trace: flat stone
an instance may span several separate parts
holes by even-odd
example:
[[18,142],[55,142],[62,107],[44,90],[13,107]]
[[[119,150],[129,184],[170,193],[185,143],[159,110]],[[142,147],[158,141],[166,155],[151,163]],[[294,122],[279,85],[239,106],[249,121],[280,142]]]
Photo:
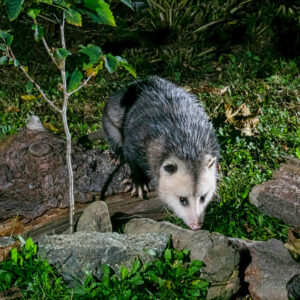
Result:
[[106,203],[103,201],[95,201],[86,208],[84,209],[83,213],[80,217],[77,224],[76,229],[77,232],[94,232],[92,231],[101,232],[112,232],[112,225],[110,219],[110,217]]
[[45,129],[40,120],[38,116],[32,115],[30,118],[28,123],[27,126],[28,129],[31,130],[42,132],[46,130]]
[[260,185],[254,187],[249,195],[249,199],[252,204],[256,206],[264,213],[272,217],[275,217],[280,219],[287,224],[293,226],[300,225],[300,159],[291,158],[293,159],[288,159],[287,163],[281,164],[280,169],[274,172],[273,179],[265,182]]
[[300,264],[293,259],[290,254],[281,241],[275,239],[271,239],[268,241],[253,241],[230,238],[234,246],[240,250],[242,256],[247,251],[250,256],[247,268],[246,266],[244,281],[249,284],[248,289],[252,299],[255,300],[267,300],[271,299],[282,300],[288,300],[287,284],[295,275],[300,273]]
[[132,263],[138,258],[144,263],[156,259],[147,253],[144,249],[153,249],[160,257],[167,246],[170,236],[169,234],[157,234],[129,235],[114,233],[102,233],[94,232],[90,233],[80,232],[70,235],[61,235],[43,236],[38,240],[39,252],[42,258],[46,258],[50,264],[56,265],[63,278],[71,285],[75,285],[83,281],[87,271],[100,280],[102,273],[101,264],[108,264],[118,275],[121,266],[131,267]]
[[195,231],[187,230],[167,222],[158,222],[148,219],[133,219],[125,225],[125,233],[130,234],[144,234],[145,232],[160,233],[166,233],[171,234],[174,248],[182,250],[186,249],[190,250],[190,256],[191,260],[199,259],[204,262],[205,266],[202,269],[201,277],[209,280],[211,284],[206,299],[231,299],[234,294],[238,291],[239,287],[238,266],[240,259],[238,251],[228,244],[231,242],[223,235],[216,233],[210,233],[204,230]]

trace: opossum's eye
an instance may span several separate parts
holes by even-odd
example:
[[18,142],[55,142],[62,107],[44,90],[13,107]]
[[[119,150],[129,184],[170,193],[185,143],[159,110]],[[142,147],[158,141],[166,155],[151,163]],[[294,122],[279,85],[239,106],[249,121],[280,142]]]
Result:
[[200,198],[200,203],[204,203],[206,197],[206,193],[204,196],[203,194]]
[[189,203],[187,198],[185,197],[180,197],[180,202],[183,206],[187,206]]
[[169,164],[164,166],[164,170],[170,174],[172,174],[176,172],[177,170],[177,165],[175,164]]

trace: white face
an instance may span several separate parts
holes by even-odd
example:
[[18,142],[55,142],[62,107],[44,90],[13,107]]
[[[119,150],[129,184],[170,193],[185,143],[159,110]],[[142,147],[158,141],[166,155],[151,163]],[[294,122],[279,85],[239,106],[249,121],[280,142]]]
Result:
[[204,218],[206,208],[211,200],[216,190],[216,158],[209,155],[205,155],[202,166],[199,166],[199,171],[198,182],[195,184],[193,179],[184,162],[176,157],[172,157],[166,160],[162,165],[160,169],[160,175],[158,185],[158,190],[159,198],[168,205],[170,209],[188,225],[191,229],[196,230],[201,228]]

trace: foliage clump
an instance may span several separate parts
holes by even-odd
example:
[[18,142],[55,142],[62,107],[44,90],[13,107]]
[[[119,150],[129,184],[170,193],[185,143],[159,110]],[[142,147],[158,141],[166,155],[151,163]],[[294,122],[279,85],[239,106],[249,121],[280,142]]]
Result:
[[[130,270],[123,266],[118,277],[107,265],[102,265],[102,276],[101,281],[97,281],[91,274],[87,273],[87,277],[81,286],[77,286],[73,289],[67,286],[54,267],[50,265],[47,261],[40,258],[37,253],[37,247],[30,238],[25,241],[21,238],[23,245],[19,252],[15,247],[11,252],[11,256],[9,260],[0,263],[0,292],[7,291],[17,288],[25,299],[70,299],[71,296],[75,299],[144,299],[204,299],[209,286],[209,282],[199,277],[203,264],[200,260],[189,261],[189,250],[180,251],[173,249],[167,248],[164,253],[163,257],[147,263],[143,265],[137,258]],[[157,256],[152,249],[146,250],[149,255]]]

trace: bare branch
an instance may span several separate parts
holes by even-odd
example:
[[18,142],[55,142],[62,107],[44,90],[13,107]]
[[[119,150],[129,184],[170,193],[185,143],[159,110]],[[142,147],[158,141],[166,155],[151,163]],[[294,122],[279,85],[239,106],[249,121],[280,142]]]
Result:
[[60,27],[61,32],[61,36],[62,48],[65,48],[66,49],[65,37],[64,33],[65,23],[65,11],[63,11],[63,18],[62,23]]
[[77,88],[73,91],[69,93],[68,92],[68,96],[72,96],[71,95],[79,90],[87,84],[89,80],[93,77],[94,73],[94,71],[84,82],[83,84],[82,84]]
[[38,15],[38,17],[47,21],[54,24],[57,24],[59,22],[56,22],[47,17],[42,15]]
[[[69,207],[70,229],[70,234],[74,233],[74,215],[75,207],[74,209],[75,204],[74,195],[74,178],[72,166],[71,153],[72,142],[67,119],[67,109],[69,96],[67,92],[66,74],[65,69],[66,63],[64,59],[61,66],[61,74],[63,85],[63,89],[64,99],[63,104],[62,115],[64,130],[66,137],[66,159],[69,178]],[[61,39],[62,47],[66,50],[65,36],[64,32],[65,28],[65,12],[63,12],[63,19],[60,25]]]
[[[40,93],[46,102],[57,112],[61,114],[62,112],[62,110],[57,107],[46,95],[43,90],[38,83],[36,83],[34,79],[30,76],[26,69],[20,64],[20,68],[28,79],[33,83]],[[16,58],[11,48],[9,47],[8,46],[9,53],[8,53],[10,58],[14,60],[16,60]]]
[[56,14],[53,14],[53,15],[57,21],[58,24],[60,24],[60,20],[57,18]]
[[[53,62],[57,67],[59,70],[60,68],[60,67],[53,54],[48,46],[48,45],[44,37],[42,37],[42,41],[47,52]],[[38,25],[38,24],[35,18],[34,21],[35,25],[39,26]]]

